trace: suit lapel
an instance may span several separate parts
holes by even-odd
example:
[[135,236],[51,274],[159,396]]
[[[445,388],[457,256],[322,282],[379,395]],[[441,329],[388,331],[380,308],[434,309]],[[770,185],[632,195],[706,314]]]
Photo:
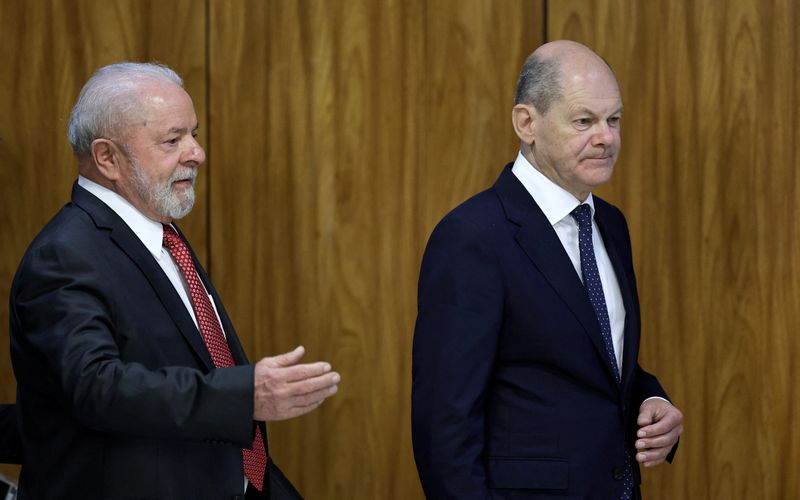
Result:
[[177,327],[198,358],[208,371],[214,367],[213,362],[199,332],[180,297],[152,255],[124,221],[106,205],[76,183],[73,188],[72,198],[74,203],[90,214],[98,228],[108,230],[111,241],[123,251],[137,266],[149,282]]
[[503,205],[508,220],[520,227],[515,237],[518,243],[537,269],[569,308],[583,327],[598,354],[603,361],[608,374],[614,381],[615,377],[608,359],[597,319],[584,287],[552,226],[536,203],[521,183],[511,171],[511,165],[507,165],[494,187]]
[[629,380],[634,368],[638,353],[638,338],[635,334],[635,326],[638,322],[637,311],[634,301],[632,288],[627,279],[627,275],[617,243],[609,226],[607,213],[602,201],[595,197],[595,202],[596,209],[595,220],[600,230],[607,253],[611,261],[620,289],[626,313],[625,317],[622,379],[623,385]]

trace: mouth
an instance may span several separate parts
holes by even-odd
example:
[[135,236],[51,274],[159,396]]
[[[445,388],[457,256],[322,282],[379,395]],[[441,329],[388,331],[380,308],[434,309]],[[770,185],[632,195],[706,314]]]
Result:
[[601,156],[591,157],[585,158],[585,160],[593,162],[606,162],[613,161],[613,155],[603,155],[605,156]]
[[189,170],[185,170],[181,172],[176,172],[171,180],[172,187],[186,189],[194,186],[196,176],[196,172]]
[[194,178],[188,178],[186,179],[181,179],[173,181],[171,185],[172,190],[176,192],[183,193],[188,192],[194,189]]

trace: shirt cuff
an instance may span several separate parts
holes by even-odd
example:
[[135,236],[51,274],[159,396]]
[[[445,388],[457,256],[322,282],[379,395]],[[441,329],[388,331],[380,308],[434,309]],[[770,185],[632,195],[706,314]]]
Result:
[[653,399],[659,399],[668,403],[671,405],[672,403],[668,400],[666,398],[655,396],[651,397],[649,397],[644,400],[641,404],[640,407],[645,403],[650,400]]

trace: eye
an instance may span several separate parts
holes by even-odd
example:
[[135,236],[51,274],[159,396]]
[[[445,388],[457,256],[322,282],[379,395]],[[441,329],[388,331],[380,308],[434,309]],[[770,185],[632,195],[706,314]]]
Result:
[[573,123],[580,129],[585,129],[591,126],[592,123],[592,119],[583,117],[585,118],[579,118],[575,119]]
[[172,145],[176,145],[179,143],[180,139],[180,137],[175,137],[170,139],[169,139],[165,142],[168,144]]
[[620,116],[613,116],[608,119],[609,126],[615,127],[619,125],[621,118]]

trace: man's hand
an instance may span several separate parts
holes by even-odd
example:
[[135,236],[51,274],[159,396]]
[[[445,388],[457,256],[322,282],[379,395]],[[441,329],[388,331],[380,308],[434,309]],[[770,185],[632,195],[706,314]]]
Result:
[[678,409],[668,402],[659,398],[651,398],[642,403],[637,421],[639,428],[635,445],[637,449],[636,460],[646,467],[651,467],[663,462],[677,441],[683,430],[683,415]]
[[297,364],[305,353],[304,346],[298,346],[293,351],[273,357],[264,358],[255,365],[254,376],[254,420],[269,421],[284,420],[305,414],[320,406],[325,399],[337,392],[340,375],[331,371],[331,365],[325,361],[307,364]]

